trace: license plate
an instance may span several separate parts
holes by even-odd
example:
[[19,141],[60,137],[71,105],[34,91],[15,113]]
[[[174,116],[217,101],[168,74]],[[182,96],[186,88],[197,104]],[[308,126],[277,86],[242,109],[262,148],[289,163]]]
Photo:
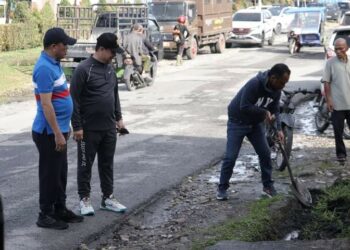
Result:
[[171,43],[170,42],[164,41],[163,44],[164,47],[170,47],[171,45]]

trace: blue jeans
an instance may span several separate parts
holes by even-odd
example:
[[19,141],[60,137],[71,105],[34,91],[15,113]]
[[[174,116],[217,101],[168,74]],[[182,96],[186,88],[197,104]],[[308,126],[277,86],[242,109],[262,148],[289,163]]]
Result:
[[264,187],[269,187],[273,185],[273,182],[271,177],[272,171],[272,167],[270,151],[265,134],[265,125],[262,123],[255,125],[247,125],[234,122],[229,120],[227,126],[227,140],[226,153],[222,164],[220,178],[219,189],[224,190],[228,189],[229,185],[229,181],[232,175],[234,166],[240,150],[244,137],[246,136],[253,146],[255,150],[258,155],[260,164],[262,182]]

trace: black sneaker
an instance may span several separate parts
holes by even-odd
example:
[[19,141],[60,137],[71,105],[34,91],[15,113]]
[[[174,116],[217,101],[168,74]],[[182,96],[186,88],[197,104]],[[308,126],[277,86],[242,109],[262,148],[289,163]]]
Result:
[[272,197],[277,195],[277,191],[275,190],[274,186],[269,186],[271,187],[263,187],[262,195],[265,196],[270,197],[268,198],[272,198]]
[[227,190],[221,190],[219,189],[217,190],[216,199],[219,200],[224,201],[222,200],[227,200],[228,198]]
[[46,214],[40,213],[38,219],[36,223],[38,227],[48,228],[52,229],[63,230],[68,228],[68,224],[66,222],[59,220],[56,219],[52,216]]
[[63,221],[67,223],[78,223],[83,221],[84,220],[83,216],[77,215],[72,211],[66,208],[62,210],[60,210],[55,212],[54,217],[59,220]]

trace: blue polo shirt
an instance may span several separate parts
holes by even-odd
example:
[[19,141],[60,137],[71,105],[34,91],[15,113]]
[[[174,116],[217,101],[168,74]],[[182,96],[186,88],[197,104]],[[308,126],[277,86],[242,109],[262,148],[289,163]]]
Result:
[[60,62],[51,57],[44,51],[41,54],[34,67],[32,80],[33,81],[35,97],[37,102],[37,111],[32,128],[33,131],[41,134],[46,130],[48,135],[53,133],[53,132],[45,117],[40,98],[40,93],[52,93],[52,104],[55,111],[57,122],[62,133],[69,132],[70,121],[73,109],[73,105],[65,75],[61,67]]

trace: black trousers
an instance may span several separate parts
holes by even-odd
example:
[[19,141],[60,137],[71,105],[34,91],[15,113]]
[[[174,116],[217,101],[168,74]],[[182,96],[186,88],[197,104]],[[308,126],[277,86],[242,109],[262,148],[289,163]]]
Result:
[[[32,131],[32,137],[39,152],[39,203],[41,212],[45,214],[49,214],[53,212],[53,208],[58,210],[65,208],[66,196],[67,174],[68,165],[67,160],[67,149],[62,152],[59,152],[55,150],[56,145],[55,138],[53,134],[48,135],[45,131],[41,134]],[[64,136],[67,140],[68,134],[64,132]]]
[[117,138],[116,137],[116,128],[104,131],[92,131],[84,130],[83,140],[78,142],[78,172],[77,176],[78,188],[78,192],[80,199],[90,196],[91,188],[90,181],[91,183],[91,171],[94,160],[97,153],[98,160],[98,168],[100,180],[100,184],[103,195],[106,197],[110,196],[113,192],[113,170],[114,156],[116,145]]
[[346,148],[343,140],[344,124],[345,126],[344,121],[346,120],[348,127],[350,124],[350,110],[344,110],[338,111],[334,110],[332,113],[332,121],[334,132],[335,139],[336,153],[337,157],[345,157],[347,156],[346,152]]

